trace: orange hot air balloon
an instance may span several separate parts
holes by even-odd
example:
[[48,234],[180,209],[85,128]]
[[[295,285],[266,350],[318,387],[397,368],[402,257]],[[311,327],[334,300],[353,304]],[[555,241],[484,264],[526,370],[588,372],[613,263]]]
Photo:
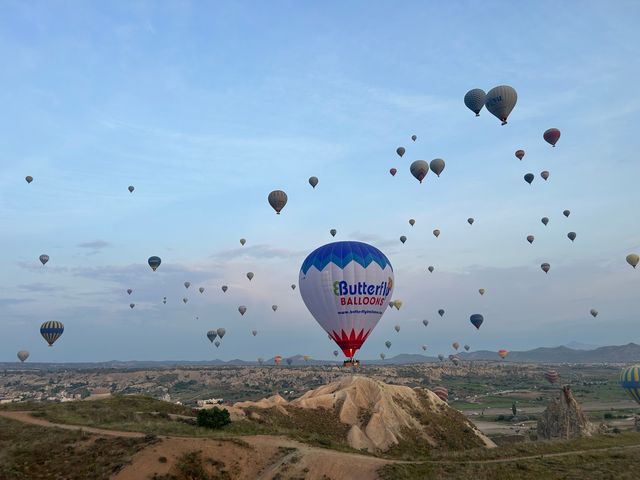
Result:
[[282,361],[282,356],[278,355],[274,357],[274,362],[276,365],[280,365]]
[[507,350],[503,349],[502,349],[498,351],[498,355],[502,358],[500,359],[505,359],[509,353]]

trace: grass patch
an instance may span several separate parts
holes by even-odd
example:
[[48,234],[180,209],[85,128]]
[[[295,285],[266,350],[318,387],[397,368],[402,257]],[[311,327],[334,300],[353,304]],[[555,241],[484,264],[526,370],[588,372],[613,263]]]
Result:
[[104,438],[81,432],[29,425],[0,417],[0,479],[23,480],[54,479],[77,480],[106,480],[130,462],[132,455],[151,443],[148,439]]

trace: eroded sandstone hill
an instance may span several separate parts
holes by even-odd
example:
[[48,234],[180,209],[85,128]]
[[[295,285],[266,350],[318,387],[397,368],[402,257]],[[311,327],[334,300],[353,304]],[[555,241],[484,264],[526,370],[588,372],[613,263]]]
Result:
[[[299,421],[305,429],[332,429],[341,433],[350,447],[359,450],[363,449],[373,453],[385,452],[395,448],[417,448],[421,450],[438,449],[463,449],[481,447],[494,447],[493,442],[485,436],[459,412],[451,408],[433,393],[426,389],[386,384],[363,376],[353,375],[308,392],[298,399],[288,402],[278,395],[256,402],[241,402],[234,405],[231,410],[235,418],[244,418],[258,422],[268,419],[273,424],[274,415],[279,418],[276,422],[293,426]],[[305,422],[305,412],[313,413],[320,420]]]

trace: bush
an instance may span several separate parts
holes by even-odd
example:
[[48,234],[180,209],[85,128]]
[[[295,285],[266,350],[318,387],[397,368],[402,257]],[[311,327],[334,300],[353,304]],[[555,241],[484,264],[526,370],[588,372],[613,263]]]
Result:
[[197,425],[201,427],[216,429],[221,428],[231,423],[229,412],[225,409],[221,409],[217,407],[213,407],[212,409],[202,410],[199,411],[197,417]]

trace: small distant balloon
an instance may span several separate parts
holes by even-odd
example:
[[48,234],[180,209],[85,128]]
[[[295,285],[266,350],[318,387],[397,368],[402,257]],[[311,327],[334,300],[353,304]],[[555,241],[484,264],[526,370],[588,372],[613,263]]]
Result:
[[569,232],[567,235],[568,238],[573,242],[576,238],[577,234],[574,232]]
[[27,176],[26,175],[25,180],[29,185],[33,180],[33,177],[31,176]]
[[431,161],[429,166],[431,170],[435,173],[437,177],[439,177],[445,167],[445,163],[443,159],[437,158]]
[[474,314],[470,316],[470,321],[475,328],[478,330],[484,321],[483,315],[479,314]]
[[515,106],[517,101],[517,92],[510,86],[506,85],[502,85],[492,89],[486,94],[485,105],[488,111],[498,118],[502,123],[502,125],[507,124],[507,120],[509,115]]
[[470,346],[467,344],[465,344],[464,347],[465,351],[469,351],[470,350]]
[[130,303],[129,305],[132,310],[135,306],[135,304],[134,303]]
[[545,170],[540,173],[540,175],[546,182],[548,179],[550,174],[549,172]]
[[445,357],[444,356],[443,354],[439,354],[438,357],[439,360],[442,361],[443,361]]
[[191,282],[186,281],[185,283],[184,281],[184,286],[187,290],[190,287],[191,283]]
[[422,160],[416,160],[411,164],[410,169],[411,174],[421,183],[426,176],[429,170],[429,165],[426,161]]
[[390,172],[391,176],[395,176],[397,172],[397,169],[396,168],[392,168],[388,171]]
[[240,306],[239,305],[238,310],[242,317],[246,312],[247,310],[246,306]]
[[184,297],[182,300],[185,305],[188,301],[188,298]]
[[535,177],[532,173],[528,173],[524,175],[524,180],[529,184],[531,184],[533,181]]
[[502,349],[498,351],[498,355],[503,359],[505,359],[507,356],[509,352],[506,350],[504,349]]
[[397,333],[399,333],[400,329],[401,329],[400,325],[395,325],[394,328]]
[[547,274],[550,269],[550,264],[548,263],[542,263],[541,265],[541,269]]
[[459,342],[454,342],[453,341],[452,346],[455,350],[458,350],[460,345]]
[[41,324],[40,329],[41,336],[45,339],[50,347],[56,342],[64,332],[64,326],[62,322],[56,321],[47,321]]
[[379,354],[381,359],[384,360],[386,357],[387,356],[383,353],[381,353]]
[[403,302],[400,300],[394,300],[394,305],[397,310],[400,310],[401,306],[402,308]]
[[392,344],[390,341],[386,341],[385,344],[386,348],[390,349],[390,348]]
[[438,313],[442,318],[444,316],[445,312],[445,310],[444,309],[440,309],[439,308]]
[[128,191],[132,194],[135,189],[135,187],[131,185],[128,187]]
[[337,235],[337,230],[335,229],[331,229],[330,232],[331,236],[334,237],[335,237],[336,233]]
[[228,286],[227,285],[223,285],[221,288],[223,292],[226,292],[228,290]]
[[415,134],[411,136],[412,141],[413,141],[415,142],[417,138],[417,137]]
[[288,200],[287,194],[281,190],[273,190],[268,196],[268,201],[271,206],[276,212],[279,215],[281,211],[285,206]]
[[21,362],[25,362],[28,358],[30,354],[28,353],[30,352],[22,350],[16,353],[18,358]]
[[223,328],[218,328],[216,331],[217,335],[222,339],[225,335],[226,334],[226,330]]
[[308,181],[311,186],[315,189],[318,183],[318,178],[314,176],[311,176]]
[[570,210],[564,210],[563,213],[564,216],[568,218],[570,215]]
[[431,274],[432,272],[433,274],[434,268],[433,266],[429,266],[428,269],[428,270]]
[[484,295],[485,291],[485,289],[483,288],[481,288],[478,290],[480,295]]
[[639,262],[640,264],[640,256],[637,254],[634,253],[627,255],[626,258],[627,263],[635,269],[638,264]]
[[475,88],[470,90],[465,94],[464,99],[464,103],[467,108],[474,112],[476,116],[479,116],[481,110],[485,104],[486,99],[486,95],[483,89]]
[[520,149],[515,152],[515,156],[520,160],[522,160],[525,155],[525,151],[521,149]]
[[151,268],[155,272],[160,265],[161,261],[160,257],[156,256],[152,256],[148,258],[148,263]]
[[433,232],[432,232],[435,237],[438,238],[440,234],[440,230],[438,229],[434,229]]
[[48,255],[44,254],[43,254],[39,256],[39,259],[43,266],[48,262],[50,258]]
[[207,333],[207,337],[212,344],[214,340],[215,340],[217,336],[217,332],[214,330],[209,330]]
[[203,287],[199,287],[199,289],[198,289],[201,294],[205,291],[205,288]]
[[542,223],[546,226],[549,222],[549,218],[547,217],[543,217],[541,220]]
[[545,141],[554,147],[561,135],[561,131],[556,128],[550,128],[544,132],[543,137]]
[[441,387],[439,386],[434,388],[433,387],[432,391],[439,399],[446,403],[448,402],[448,391],[445,387]]
[[334,350],[333,353],[334,357],[337,357],[339,355],[339,351],[338,350]]
[[400,241],[404,244],[406,242],[407,238],[407,237],[403,235],[403,236],[400,237]]
[[250,282],[254,277],[254,273],[252,272],[248,272],[246,275],[246,276],[249,280]]
[[554,370],[546,370],[543,375],[546,380],[551,384],[552,384],[556,383],[559,378],[559,374]]
[[597,317],[597,316],[599,312],[595,309],[591,309],[590,312],[590,313],[594,318]]
[[221,343],[221,342],[216,340],[214,343],[214,345],[217,347],[215,348],[219,348],[219,347]]
[[411,218],[413,219],[409,219],[409,224],[412,226],[416,225],[415,224],[415,219]]
[[254,329],[254,330],[251,331],[252,335],[255,336],[257,335],[258,331]]
[[290,366],[293,362],[293,358],[287,358],[286,361],[287,365],[289,365]]
[[134,291],[133,290],[129,288],[129,289],[126,290],[127,294],[130,295],[132,295],[130,294]]
[[470,224],[468,225],[473,225],[474,221],[474,218],[471,217],[467,219],[467,222]]
[[396,149],[396,153],[401,157],[405,154],[405,148],[403,147],[399,147]]
[[528,235],[526,238],[529,243],[532,244],[535,238],[533,235]]
[[291,289],[294,290],[296,289],[296,285],[295,284],[291,284]]
[[244,246],[246,243],[246,239],[244,238],[242,238],[239,240],[241,245]]
[[274,305],[276,304],[272,305],[272,307],[271,307],[274,312],[277,311],[278,307],[278,305]]

